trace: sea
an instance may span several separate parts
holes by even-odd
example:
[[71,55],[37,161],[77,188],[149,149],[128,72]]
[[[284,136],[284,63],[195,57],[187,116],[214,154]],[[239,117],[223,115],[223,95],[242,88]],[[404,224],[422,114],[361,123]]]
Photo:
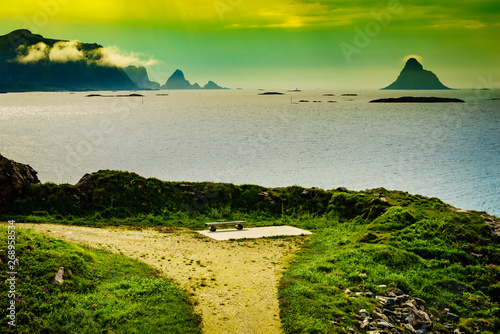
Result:
[[[33,166],[42,182],[76,184],[85,174],[104,169],[129,171],[167,181],[207,181],[280,187],[295,185],[328,189],[343,187],[353,190],[363,190],[381,187],[438,198],[458,208],[483,211],[500,216],[500,99],[500,90],[398,91],[368,90],[319,90],[281,91],[285,95],[260,95],[260,90],[216,90],[113,92],[44,92],[0,94],[0,153],[6,157]],[[464,99],[465,103],[402,104],[368,103],[374,99],[401,96],[438,96]],[[132,93],[144,96],[125,96]],[[102,96],[88,97],[89,93]]]

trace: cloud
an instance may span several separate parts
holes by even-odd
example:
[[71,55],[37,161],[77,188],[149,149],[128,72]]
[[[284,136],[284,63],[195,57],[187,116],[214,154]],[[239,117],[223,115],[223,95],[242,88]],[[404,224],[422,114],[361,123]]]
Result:
[[84,50],[82,43],[76,40],[70,41],[60,41],[55,43],[52,47],[42,42],[30,46],[20,45],[17,51],[18,53],[15,61],[25,64],[45,61],[56,63],[76,62],[85,61],[89,65],[93,64],[106,67],[126,67],[130,65],[143,66],[150,66],[158,63],[156,59],[143,60],[140,58],[143,54],[141,53],[127,52],[114,46],[106,47],[101,47],[90,50]]
[[20,45],[17,51],[19,52],[17,58],[16,57],[17,62],[27,64],[25,63],[37,62],[43,59],[48,58],[48,52],[49,48],[44,42],[40,42],[32,46]]
[[432,28],[440,28],[445,29],[449,28],[456,29],[477,29],[482,28],[487,26],[486,24],[480,21],[476,20],[445,20],[443,21],[438,23],[430,26]]
[[130,65],[145,66],[149,66],[154,65],[158,63],[158,61],[154,59],[150,59],[146,61],[140,59],[141,53],[136,53],[132,52],[128,53],[122,50],[115,46],[111,46],[109,47],[105,47],[94,50],[94,54],[93,55],[96,60],[93,60],[97,65],[102,66],[107,66],[126,67]]
[[71,61],[75,62],[84,59],[84,53],[80,48],[82,43],[78,41],[74,40],[75,41],[64,41],[56,42],[50,50],[48,56],[50,61],[55,62],[59,62],[63,63],[66,62]]

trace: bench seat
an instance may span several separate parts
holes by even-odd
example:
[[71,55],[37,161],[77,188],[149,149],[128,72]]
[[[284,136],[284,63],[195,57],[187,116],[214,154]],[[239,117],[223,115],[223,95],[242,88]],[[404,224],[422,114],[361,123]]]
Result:
[[205,226],[210,228],[210,231],[215,232],[216,230],[216,226],[220,226],[229,225],[227,226],[235,225],[238,230],[242,230],[243,228],[243,224],[246,224],[246,221],[234,221],[232,222],[217,222],[205,223]]

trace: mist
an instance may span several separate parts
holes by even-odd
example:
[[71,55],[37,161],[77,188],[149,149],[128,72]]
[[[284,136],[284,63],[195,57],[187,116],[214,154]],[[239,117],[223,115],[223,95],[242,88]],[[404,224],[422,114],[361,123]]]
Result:
[[84,61],[89,65],[93,65],[108,67],[126,67],[130,65],[141,66],[150,66],[158,63],[157,59],[141,60],[142,53],[127,52],[115,46],[101,47],[89,50],[85,50],[82,42],[75,40],[69,41],[58,41],[52,47],[42,42],[28,46],[24,45],[20,45],[17,50],[16,62],[23,64],[33,63],[43,61],[56,63],[77,62]]

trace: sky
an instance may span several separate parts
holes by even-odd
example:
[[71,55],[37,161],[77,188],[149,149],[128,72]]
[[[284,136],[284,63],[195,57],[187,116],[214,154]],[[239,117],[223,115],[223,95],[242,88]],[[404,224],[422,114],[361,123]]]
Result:
[[496,0],[385,0],[316,1],[310,0],[117,0],[22,0],[10,1],[0,0],[0,36],[22,27],[49,38],[97,43],[117,53],[134,65],[146,65],[151,78],[163,84],[176,69],[181,69],[189,81],[203,85],[209,80],[231,88],[300,89],[329,88],[381,88],[393,83],[409,56],[415,56],[421,61],[425,69],[433,71],[445,85],[454,88],[500,88],[500,2]]

